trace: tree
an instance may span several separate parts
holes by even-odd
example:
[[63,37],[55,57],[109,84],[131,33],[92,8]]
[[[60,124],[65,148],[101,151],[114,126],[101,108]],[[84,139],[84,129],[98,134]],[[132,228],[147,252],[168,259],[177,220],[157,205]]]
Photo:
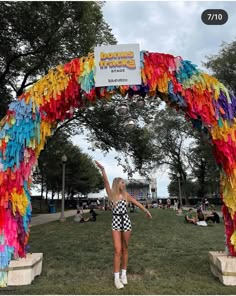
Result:
[[207,194],[215,194],[219,192],[219,171],[215,162],[213,146],[209,142],[208,135],[205,133],[200,133],[197,131],[195,131],[195,140],[190,149],[190,154],[191,163],[190,161],[191,171],[191,176],[195,181],[196,191],[196,195],[203,198]]
[[116,40],[112,34],[110,28],[103,18],[102,11],[103,2],[88,1],[70,2],[72,1],[56,2],[33,2],[0,2],[0,37],[1,41],[0,46],[0,88],[1,100],[4,99],[4,109],[1,108],[1,118],[5,113],[7,108],[5,104],[9,101],[9,97],[19,96],[23,92],[25,88],[32,84],[41,76],[46,74],[49,69],[61,63],[65,63],[74,58],[85,55],[93,50],[96,45],[109,44],[115,44]]
[[[0,24],[1,28],[0,35],[1,39],[0,50],[0,90],[4,95],[5,101],[2,100],[1,116],[5,114],[6,110],[6,103],[16,95],[20,95],[25,88],[29,86],[41,76],[47,73],[49,69],[61,63],[64,63],[76,57],[87,55],[88,51],[93,51],[95,45],[110,44],[115,44],[116,40],[112,34],[110,28],[103,19],[102,12],[102,2],[1,2],[0,7]],[[98,109],[102,106],[98,104],[98,107],[90,106],[85,110],[76,110],[75,117],[58,126],[58,131],[67,128],[70,134],[78,132],[78,125],[80,132],[87,128],[91,133],[91,141],[95,140],[95,144],[104,151],[108,151],[112,148],[127,154],[130,147],[133,152],[137,150],[137,141],[132,138],[132,143],[128,144],[125,142],[130,136],[122,125],[123,121],[115,112],[110,109],[106,112]],[[138,109],[132,106],[132,115],[139,116],[139,112],[143,114],[140,117],[144,118],[146,114],[143,112],[149,108],[137,111]],[[113,106],[120,101],[115,96]],[[140,160],[141,152],[135,162],[140,164]],[[141,129],[134,134],[141,136]],[[148,121],[145,117],[144,121]]]
[[[186,140],[191,141],[189,133],[191,126],[185,119],[182,113],[170,108],[171,107],[166,106],[166,108],[161,110],[156,114],[155,119],[152,125],[155,149],[155,157],[158,166],[163,166],[168,167],[170,171],[169,175],[171,180],[176,184],[177,184],[176,189],[178,193],[178,183],[177,174],[181,175],[180,176],[181,187],[183,196],[188,202],[188,195],[186,191],[186,188],[188,180],[188,172],[189,168],[188,159],[188,147],[186,144]],[[169,193],[173,194],[173,191]]]
[[204,63],[204,67],[205,66],[213,71],[214,76],[215,76],[226,85],[230,87],[235,93],[236,89],[236,41],[234,41],[230,43],[222,43],[221,48],[218,54],[212,55],[207,57],[207,62]]
[[[88,140],[92,143],[92,149],[99,149],[106,153],[113,149],[121,156],[116,157],[120,165],[122,165],[125,171],[131,176],[133,172],[138,170],[141,174],[145,174],[151,170],[153,162],[153,157],[152,157],[154,149],[152,138],[153,136],[151,130],[147,128],[156,111],[158,110],[160,102],[158,99],[146,98],[143,106],[140,108],[137,102],[142,98],[137,96],[131,100],[124,98],[119,95],[115,95],[110,102],[101,100],[97,101],[96,104],[88,104],[84,110],[79,109],[75,113],[74,119],[69,128],[70,130],[70,134],[76,133],[79,127],[80,131],[86,128],[89,132]],[[127,114],[123,115],[119,115],[119,108],[122,104],[126,104],[129,110]],[[135,120],[136,126],[131,130],[126,124],[129,119]],[[132,163],[130,166],[128,159],[130,159]],[[124,156],[124,161],[121,160]]]
[[[203,198],[208,194],[217,194],[219,191],[219,171],[217,167],[213,153],[214,153],[213,147],[210,144],[209,138],[208,131],[204,129],[189,129],[189,135],[192,139],[191,143],[187,148],[186,153],[188,165],[188,170],[187,179],[184,185],[184,190],[187,196],[195,196]],[[170,179],[171,181],[168,187],[168,190],[171,195],[178,195],[178,180],[176,176],[175,172],[170,172]]]
[[[184,184],[182,181],[181,190],[181,194],[183,190],[184,191],[187,197],[194,196],[198,195],[197,194],[197,187],[196,183],[192,180],[190,175],[188,175],[188,177]],[[175,174],[170,174],[170,182],[168,186],[168,192],[170,196],[172,196],[179,197],[179,188],[178,179]],[[189,201],[189,199],[186,200]]]
[[63,154],[67,154],[66,173],[66,179],[65,183],[67,196],[73,199],[74,195],[78,193],[85,195],[91,192],[96,192],[105,187],[104,186],[103,181],[98,169],[93,163],[92,159],[87,155],[81,152],[81,150],[71,142],[66,134],[60,131],[53,139],[53,141],[49,140],[45,148],[40,155],[38,162],[39,170],[36,170],[34,176],[35,183],[43,185],[47,192],[52,191],[52,197],[54,197],[55,193],[60,194],[62,187],[62,164],[61,159]]
[[98,169],[93,162],[90,156],[86,154],[82,153],[78,146],[70,146],[69,152],[67,149],[68,156],[68,160],[66,166],[67,166],[66,183],[66,189],[71,199],[73,200],[74,194],[78,193],[84,195],[86,195],[91,192],[97,192],[105,187],[100,173]]

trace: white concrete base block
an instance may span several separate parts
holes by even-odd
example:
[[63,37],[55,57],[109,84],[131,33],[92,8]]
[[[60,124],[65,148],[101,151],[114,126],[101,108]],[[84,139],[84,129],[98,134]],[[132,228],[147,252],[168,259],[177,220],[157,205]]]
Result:
[[224,252],[209,252],[210,269],[214,276],[218,277],[219,279],[224,285],[229,286],[236,286],[236,257],[229,256]]
[[15,260],[11,260],[8,269],[8,286],[12,286],[29,285],[33,281],[35,277],[41,274],[42,268],[43,253],[30,253],[26,255],[26,258],[22,258]]

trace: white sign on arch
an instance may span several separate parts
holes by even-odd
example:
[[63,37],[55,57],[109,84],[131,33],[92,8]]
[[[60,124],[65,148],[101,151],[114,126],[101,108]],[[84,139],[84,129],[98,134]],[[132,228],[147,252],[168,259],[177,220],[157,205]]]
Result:
[[141,85],[140,53],[139,44],[121,44],[119,45],[113,45],[97,47],[95,49],[95,87],[109,86],[124,85]]

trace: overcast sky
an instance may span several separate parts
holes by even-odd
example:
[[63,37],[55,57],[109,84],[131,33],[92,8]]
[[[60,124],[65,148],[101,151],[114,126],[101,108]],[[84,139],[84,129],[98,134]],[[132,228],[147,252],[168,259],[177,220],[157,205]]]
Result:
[[[104,17],[105,21],[109,24],[119,44],[140,43],[140,50],[146,50],[152,52],[170,53],[176,56],[182,56],[183,59],[189,60],[203,69],[201,62],[206,60],[206,56],[217,53],[223,41],[230,42],[236,39],[236,2],[225,2],[221,1],[203,2],[182,2],[167,1],[163,2],[153,1],[107,1],[103,9]],[[110,180],[118,176],[127,178],[127,175],[123,173],[121,168],[117,167],[117,163],[114,159],[115,153],[111,153],[104,158],[100,151],[90,152],[88,149],[89,144],[84,141],[84,136],[74,137],[74,142],[80,146],[84,152],[88,153],[94,158],[101,161],[107,169]],[[201,13],[207,9],[224,9],[228,14],[229,18],[227,23],[221,26],[207,25],[203,24],[201,20]],[[164,171],[157,174],[158,192],[158,196],[167,196],[167,186],[169,181],[167,172]]]

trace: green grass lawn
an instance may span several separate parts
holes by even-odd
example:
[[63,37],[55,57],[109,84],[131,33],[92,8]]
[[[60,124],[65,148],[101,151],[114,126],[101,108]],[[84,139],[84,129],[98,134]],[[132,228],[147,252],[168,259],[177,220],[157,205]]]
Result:
[[73,218],[67,219],[66,223],[54,222],[43,225],[32,227],[30,240],[31,252],[43,252],[44,256],[42,274],[34,280],[30,286],[1,288],[1,294],[115,294],[143,294],[147,295],[162,294],[236,294],[236,287],[225,287],[211,274],[209,265],[208,252],[224,250],[224,233],[223,224],[206,227],[201,227],[184,223],[182,217],[176,216],[173,210],[152,209],[153,220],[147,219],[143,213],[131,213],[130,216],[132,221],[133,231],[130,242],[129,247],[128,286],[121,290],[115,289],[113,285],[112,263],[113,257],[113,247],[111,237],[111,212],[99,212],[98,221],[94,223],[77,224],[73,222]]

